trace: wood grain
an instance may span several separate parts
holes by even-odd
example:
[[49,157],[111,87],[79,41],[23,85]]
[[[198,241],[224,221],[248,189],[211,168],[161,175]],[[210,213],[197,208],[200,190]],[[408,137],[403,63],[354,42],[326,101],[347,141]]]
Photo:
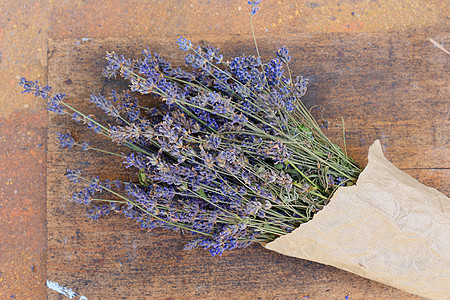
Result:
[[[418,297],[328,266],[283,256],[255,245],[243,250],[232,251],[214,259],[206,250],[182,251],[189,238],[178,233],[157,230],[149,233],[139,229],[137,224],[118,215],[95,222],[89,221],[85,216],[86,209],[69,201],[73,187],[63,176],[67,167],[80,168],[88,175],[98,175],[103,179],[137,179],[132,171],[123,168],[120,161],[112,157],[74,149],[67,151],[57,148],[56,133],[71,131],[77,141],[91,141],[93,146],[120,152],[125,150],[94,134],[64,117],[51,115],[48,131],[48,196],[47,209],[48,243],[47,277],[90,299],[243,299],[342,299],[349,294],[351,299],[417,299]],[[268,37],[259,41],[262,58],[269,58],[278,47],[285,45],[290,49],[292,58],[290,67],[293,73],[309,78],[310,88],[304,99],[308,107],[321,106],[313,111],[318,119],[327,119],[331,125],[325,133],[342,146],[341,118],[345,119],[347,151],[364,166],[368,148],[376,138],[381,140],[386,155],[394,164],[422,182],[434,187],[449,195],[450,189],[447,180],[449,175],[448,140],[449,56],[432,45],[426,35],[414,33],[399,34],[342,34],[286,35],[282,37]],[[103,58],[107,50],[137,58],[146,46],[178,65],[183,65],[182,55],[174,42],[177,37],[169,37],[163,40],[122,38],[50,40],[49,45],[49,83],[57,91],[63,91],[74,106],[94,112],[99,119],[108,122],[87,100],[90,93],[107,93],[112,89],[122,90],[127,85],[118,80],[106,81],[100,74],[105,62]],[[226,59],[245,53],[254,53],[252,38],[247,36],[202,37],[221,49]],[[445,43],[450,41],[450,35],[435,33],[433,37]],[[65,299],[56,293],[49,292],[48,299]],[[155,101],[142,99],[153,106]],[[193,38],[193,42],[201,42],[200,38]]]

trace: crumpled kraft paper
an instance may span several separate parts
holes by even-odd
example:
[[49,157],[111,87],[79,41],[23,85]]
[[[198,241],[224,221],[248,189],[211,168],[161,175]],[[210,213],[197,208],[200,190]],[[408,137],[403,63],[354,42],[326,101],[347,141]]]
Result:
[[339,188],[328,204],[309,221],[292,232],[269,243],[264,247],[282,254],[330,265],[420,296],[432,299],[450,299],[450,220],[449,215],[450,199],[435,189],[425,186],[391,164],[383,155],[380,142],[378,140],[369,148],[368,165],[360,175],[355,186]]

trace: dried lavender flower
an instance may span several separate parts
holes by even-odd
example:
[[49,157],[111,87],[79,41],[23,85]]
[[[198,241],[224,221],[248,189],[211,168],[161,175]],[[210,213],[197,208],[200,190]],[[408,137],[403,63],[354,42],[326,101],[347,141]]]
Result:
[[[129,83],[131,90],[120,94],[112,90],[109,98],[94,93],[89,99],[117,122],[106,126],[91,115],[80,112],[66,103],[63,94],[52,95],[51,88],[25,79],[19,81],[25,91],[46,100],[50,111],[68,115],[77,122],[82,121],[89,128],[123,146],[125,153],[118,154],[91,147],[87,142],[78,143],[68,134],[58,134],[61,147],[73,148],[76,144],[83,150],[92,150],[122,157],[124,166],[136,170],[137,177],[134,182],[102,181],[97,177],[85,179],[79,170],[67,170],[67,178],[76,183],[84,182],[84,188],[72,194],[72,200],[83,205],[95,203],[89,210],[89,216],[93,221],[114,211],[138,222],[142,228],[150,230],[156,228],[179,230],[195,234],[195,239],[186,245],[186,249],[200,247],[209,250],[212,255],[220,255],[226,250],[245,247],[254,242],[267,242],[290,232],[309,219],[327,203],[336,188],[354,182],[360,171],[359,167],[341,150],[327,139],[301,100],[307,89],[307,80],[299,75],[292,80],[288,64],[291,58],[287,49],[283,47],[276,51],[276,57],[263,64],[259,56],[240,56],[225,62],[218,49],[208,45],[195,48],[191,41],[181,37],[176,41],[182,51],[187,51],[186,62],[192,69],[188,71],[172,67],[171,63],[146,48],[142,53],[144,58],[132,60],[111,52],[106,55],[107,65],[102,74],[109,78],[121,77]],[[163,104],[160,108],[141,107],[132,92],[159,98]],[[253,15],[257,12],[260,1],[249,1]],[[112,197],[99,198],[105,193]]]

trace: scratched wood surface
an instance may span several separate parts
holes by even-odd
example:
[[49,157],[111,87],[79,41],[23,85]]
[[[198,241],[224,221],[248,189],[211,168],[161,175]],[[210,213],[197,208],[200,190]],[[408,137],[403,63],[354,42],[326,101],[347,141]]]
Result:
[[[347,294],[352,299],[418,299],[418,297],[332,267],[280,255],[257,245],[241,250],[233,251],[214,258],[205,250],[182,251],[189,237],[176,233],[157,230],[152,232],[140,230],[138,224],[117,215],[93,223],[85,217],[86,208],[69,201],[73,187],[63,175],[67,167],[80,168],[88,175],[99,175],[104,179],[137,179],[133,171],[123,169],[120,161],[112,157],[74,149],[67,151],[59,149],[55,141],[57,132],[71,131],[77,141],[91,141],[94,147],[127,152],[64,117],[51,114],[48,130],[48,200],[47,204],[48,234],[48,278],[90,299],[300,299],[308,297],[312,299],[343,299]],[[450,189],[447,180],[449,175],[448,142],[449,56],[432,45],[425,34],[404,34],[338,34],[286,35],[282,37],[267,37],[258,41],[263,58],[269,58],[279,46],[287,45],[292,55],[291,70],[310,79],[309,91],[304,99],[307,106],[322,106],[313,110],[318,119],[327,119],[330,124],[327,134],[342,146],[341,117],[345,120],[348,153],[365,166],[367,149],[375,139],[380,139],[386,155],[394,164],[422,182],[438,189],[448,196]],[[124,89],[127,85],[119,80],[105,80],[100,74],[105,62],[103,58],[107,50],[137,58],[145,46],[182,66],[182,55],[173,42],[176,36],[163,39],[144,38],[140,39],[120,38],[81,40],[75,39],[50,41],[48,78],[55,91],[63,91],[72,104],[84,110],[93,111],[98,118],[109,122],[87,100],[90,93],[107,93],[112,89]],[[227,59],[245,53],[254,53],[252,37],[230,36],[192,38],[197,43],[203,38],[210,43],[220,47]],[[435,33],[432,38],[445,44],[450,42],[450,34]],[[66,299],[49,290],[49,299]],[[154,105],[151,100],[142,99],[150,105]]]

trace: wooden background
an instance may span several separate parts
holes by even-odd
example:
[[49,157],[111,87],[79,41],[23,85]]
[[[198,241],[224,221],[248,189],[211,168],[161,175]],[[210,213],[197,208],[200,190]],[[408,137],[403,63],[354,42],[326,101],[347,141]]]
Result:
[[[89,131],[65,117],[51,114],[48,130],[48,194],[47,207],[48,251],[47,265],[48,279],[55,281],[90,299],[303,299],[344,299],[348,294],[350,299],[418,299],[418,297],[332,267],[288,257],[266,250],[258,245],[224,254],[220,257],[211,257],[208,251],[198,249],[188,252],[181,249],[190,238],[176,233],[157,230],[149,233],[139,229],[137,224],[118,215],[92,222],[85,217],[86,208],[68,201],[74,187],[63,175],[68,167],[81,169],[89,176],[99,175],[103,179],[136,179],[136,175],[122,167],[121,162],[113,157],[74,149],[66,151],[58,148],[55,133],[71,131],[77,141],[90,141],[94,147],[118,151],[126,151]],[[345,119],[348,151],[364,167],[368,148],[375,139],[380,139],[387,158],[395,165],[420,181],[449,195],[450,187],[446,179],[449,175],[448,144],[449,55],[434,47],[426,35],[411,32],[399,34],[309,34],[268,37],[258,40],[262,57],[268,59],[279,46],[287,45],[291,52],[292,60],[290,66],[293,73],[310,79],[309,91],[304,98],[307,107],[320,105],[324,110],[315,110],[315,116],[330,121],[330,128],[324,132],[342,146],[341,116]],[[90,93],[108,93],[112,89],[123,89],[127,86],[118,80],[106,80],[100,75],[105,63],[104,56],[107,50],[131,57],[140,57],[140,51],[146,46],[178,65],[183,65],[182,54],[175,43],[168,43],[158,39],[106,38],[102,39],[85,39],[49,40],[48,79],[54,90],[66,93],[70,103],[84,111],[93,111],[99,119],[109,122],[88,100]],[[252,38],[248,36],[202,37],[191,39],[196,43],[203,39],[220,48],[227,59],[237,55],[254,53]],[[432,37],[444,45],[450,42],[450,35],[436,33]],[[49,291],[48,299],[65,299],[65,297]]]

